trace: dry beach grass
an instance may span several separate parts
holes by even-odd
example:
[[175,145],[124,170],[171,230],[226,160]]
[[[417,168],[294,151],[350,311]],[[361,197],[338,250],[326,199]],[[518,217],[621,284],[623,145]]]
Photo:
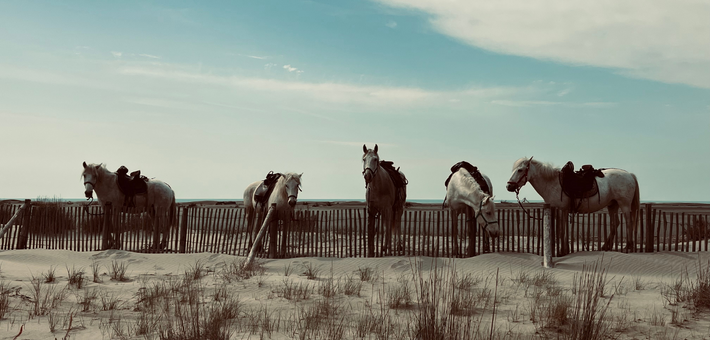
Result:
[[710,284],[710,254],[665,252],[649,254],[583,252],[556,259],[556,268],[542,269],[539,256],[514,253],[495,253],[464,259],[418,257],[354,258],[305,258],[262,260],[251,268],[242,268],[244,258],[218,254],[139,254],[116,250],[80,253],[61,250],[6,250],[0,253],[0,339],[12,339],[22,330],[19,339],[446,339],[703,339],[710,338],[709,288]]

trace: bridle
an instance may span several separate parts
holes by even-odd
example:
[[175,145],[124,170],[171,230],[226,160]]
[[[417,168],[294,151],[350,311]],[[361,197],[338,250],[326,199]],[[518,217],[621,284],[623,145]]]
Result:
[[[374,162],[376,163],[376,167],[375,170],[373,170],[369,167],[365,167],[363,171],[362,170],[363,177],[365,174],[368,170],[370,171],[373,178],[379,169],[380,168],[379,163],[380,162]],[[366,189],[368,184],[369,183],[366,183]]]
[[521,207],[528,217],[537,220],[543,220],[539,218],[537,218],[532,216],[529,212],[522,204],[522,203],[519,198],[519,192],[521,188],[517,183],[524,179],[526,183],[528,180],[528,174],[533,157],[531,157],[528,161],[523,177],[515,183],[516,185],[515,194],[516,192],[516,199],[520,207]]
[[491,224],[498,224],[498,220],[488,221],[483,214],[482,210],[483,200],[481,200],[481,202],[479,204],[479,210],[477,214],[475,215],[474,220],[474,221],[478,221],[478,217],[480,216],[485,221],[485,225],[483,227],[487,232],[487,227]]
[[[89,208],[93,202],[94,201],[93,194],[92,196],[87,198],[88,203],[84,205],[83,209],[87,214],[95,216],[102,215],[103,215],[103,213],[97,214],[89,212]],[[89,184],[91,184],[93,189],[95,189],[96,185],[96,181],[95,180],[93,184],[91,181],[86,181],[85,180],[84,185]]]

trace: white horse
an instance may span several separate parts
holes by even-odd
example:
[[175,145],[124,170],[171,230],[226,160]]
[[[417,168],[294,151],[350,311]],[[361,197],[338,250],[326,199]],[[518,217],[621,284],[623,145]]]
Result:
[[302,174],[290,173],[284,173],[277,180],[272,191],[267,200],[264,204],[257,202],[254,196],[256,189],[264,182],[263,180],[252,183],[245,189],[243,199],[244,204],[247,217],[247,230],[250,236],[250,246],[259,248],[259,244],[251,244],[259,230],[254,227],[256,219],[257,213],[261,214],[261,219],[265,218],[270,207],[275,203],[275,217],[270,221],[272,230],[270,241],[270,256],[275,259],[276,255],[277,241],[275,230],[278,226],[278,220],[283,221],[282,244],[281,257],[285,257],[287,244],[286,240],[295,205],[296,205],[299,191],[301,191],[301,180]]
[[[170,228],[173,224],[175,220],[176,209],[175,196],[174,192],[168,184],[162,181],[155,179],[151,179],[147,181],[147,192],[144,194],[137,194],[134,199],[136,211],[145,211],[149,213],[154,227],[162,225],[162,221],[167,221],[167,227],[160,228],[163,235],[162,241],[154,240],[154,249],[164,249],[167,245]],[[121,211],[126,200],[118,185],[118,175],[114,172],[108,170],[104,164],[88,164],[84,161],[83,168],[82,177],[84,181],[85,195],[87,199],[93,199],[93,192],[95,191],[99,202],[103,208],[109,201],[115,212]]]
[[[618,214],[620,208],[627,223],[627,240],[626,251],[635,251],[635,242],[633,238],[633,232],[637,227],[639,216],[639,185],[635,175],[624,170],[611,168],[602,170],[604,177],[597,178],[598,192],[595,196],[572,202],[570,197],[563,193],[559,178],[561,169],[529,158],[521,158],[514,163],[512,175],[507,183],[507,190],[511,192],[518,192],[528,181],[547,204],[563,211],[563,217],[568,215],[571,203],[575,203],[578,213],[589,213],[598,211],[606,207],[611,220],[611,230],[601,250],[610,250],[613,244],[617,229],[620,222]],[[568,242],[563,242],[562,256],[568,252]],[[560,237],[567,233],[563,227]]]
[[[452,237],[454,241],[454,256],[458,256],[459,245],[458,242],[458,215],[465,212],[469,217],[469,221],[477,224],[484,233],[483,237],[487,237],[486,230],[492,238],[497,238],[499,234],[499,229],[493,196],[483,191],[479,184],[466,169],[461,168],[452,175],[448,185],[446,197],[452,217]],[[472,226],[469,229],[470,234],[469,249],[469,256],[473,256],[475,230]],[[492,195],[492,185],[488,176],[481,174],[485,180]]]
[[376,144],[373,149],[369,149],[363,144],[363,175],[366,185],[366,203],[368,211],[368,244],[367,257],[374,257],[374,240],[375,218],[378,213],[381,218],[381,223],[385,233],[385,242],[381,253],[386,253],[391,249],[392,234],[396,234],[397,243],[396,247],[399,249],[402,244],[400,229],[401,219],[404,211],[404,207],[406,199],[406,179],[404,175],[401,171],[397,171],[399,176],[404,180],[404,186],[398,189],[395,185],[387,170],[380,171],[382,167],[378,153],[378,147]]

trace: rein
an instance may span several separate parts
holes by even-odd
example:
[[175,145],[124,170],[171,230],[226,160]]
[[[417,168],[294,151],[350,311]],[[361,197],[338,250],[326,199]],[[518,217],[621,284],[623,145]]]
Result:
[[482,208],[483,200],[481,200],[481,201],[479,204],[479,210],[477,214],[475,215],[474,220],[475,221],[477,221],[477,218],[480,216],[486,223],[484,227],[484,229],[488,230],[487,229],[488,225],[493,224],[498,224],[498,221],[496,220],[489,222],[485,217],[482,212]]
[[520,207],[521,207],[528,217],[533,219],[536,220],[542,220],[542,218],[537,218],[533,216],[531,216],[529,212],[522,204],[522,203],[519,198],[519,192],[520,188],[518,188],[515,190],[516,194],[516,198]]
[[92,195],[92,197],[88,199],[86,199],[90,201],[88,203],[84,205],[83,209],[88,215],[97,216],[104,215],[104,213],[93,213],[89,212],[89,207],[93,202],[94,200]]

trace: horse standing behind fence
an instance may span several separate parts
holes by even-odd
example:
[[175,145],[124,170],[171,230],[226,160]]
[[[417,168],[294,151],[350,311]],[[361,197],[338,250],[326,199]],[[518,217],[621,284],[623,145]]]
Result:
[[462,213],[466,213],[468,217],[467,223],[469,226],[469,244],[468,255],[473,256],[476,229],[469,223],[476,223],[484,233],[483,237],[487,237],[486,232],[492,237],[497,238],[499,233],[499,229],[492,192],[492,185],[489,178],[485,175],[481,174],[487,183],[490,194],[485,192],[478,183],[466,169],[462,168],[452,174],[448,183],[446,198],[451,212],[452,224],[452,237],[454,244],[453,248],[454,256],[458,256],[459,247],[458,238],[458,215]]
[[[130,209],[138,213],[148,211],[153,228],[159,228],[162,234],[162,240],[154,240],[153,249],[166,249],[171,227],[175,221],[176,209],[175,196],[174,192],[168,184],[156,179],[150,179],[146,181],[147,189],[146,194],[137,194],[133,201],[136,209]],[[122,209],[127,201],[125,196],[118,186],[118,175],[108,170],[104,164],[88,164],[84,162],[82,176],[84,183],[86,199],[93,199],[93,192],[95,191],[100,204],[104,207],[109,201],[114,209]],[[121,244],[114,244],[112,248],[121,248]]]
[[264,221],[264,223],[269,223],[272,229],[270,241],[270,255],[272,258],[276,257],[277,240],[275,231],[278,227],[278,222],[283,221],[283,227],[281,249],[280,256],[285,258],[286,254],[288,233],[295,205],[297,204],[298,193],[301,189],[301,178],[302,174],[290,173],[281,174],[275,183],[273,189],[265,202],[259,202],[255,197],[256,189],[265,181],[257,181],[251,184],[245,189],[243,198],[247,219],[247,231],[249,234],[249,241],[250,247],[255,247],[259,248],[259,244],[252,244],[258,231],[254,226],[257,219],[257,214],[261,215],[261,219],[265,218],[270,207],[275,204],[275,217],[270,221]]
[[[402,244],[400,232],[401,219],[404,211],[404,206],[406,199],[406,186],[407,182],[403,173],[397,169],[392,175],[388,170],[379,171],[383,166],[379,158],[377,144],[372,150],[363,145],[364,154],[362,158],[363,162],[363,174],[366,185],[366,201],[368,212],[368,244],[367,257],[374,257],[374,240],[375,218],[379,213],[381,221],[381,225],[384,229],[385,237],[382,253],[388,253],[392,246],[392,233],[396,234],[397,244],[397,249],[401,248]],[[395,183],[398,179],[402,184],[399,188]],[[400,179],[394,178],[393,180],[392,176],[400,176]]]
[[[513,172],[507,184],[506,190],[517,193],[528,181],[543,199],[547,203],[552,207],[562,210],[563,216],[567,216],[573,203],[579,213],[589,213],[598,211],[606,207],[610,216],[611,226],[610,232],[601,250],[610,250],[613,245],[617,229],[620,223],[618,214],[619,208],[623,214],[627,224],[627,240],[626,251],[635,251],[635,242],[633,236],[633,232],[637,227],[639,216],[639,186],[635,175],[624,170],[611,168],[601,170],[604,176],[595,180],[599,189],[596,195],[575,202],[563,192],[560,182],[560,168],[531,159],[523,158],[516,161],[513,166]],[[568,253],[568,243],[564,242],[561,256]],[[559,236],[563,238],[566,231],[563,227]]]

